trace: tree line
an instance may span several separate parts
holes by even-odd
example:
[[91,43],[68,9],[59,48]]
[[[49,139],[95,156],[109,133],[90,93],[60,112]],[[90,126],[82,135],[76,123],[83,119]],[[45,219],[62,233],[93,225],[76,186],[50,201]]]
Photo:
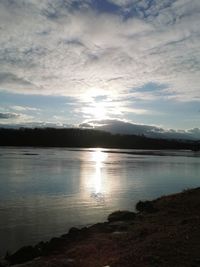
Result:
[[149,138],[144,136],[130,135],[112,134],[108,132],[90,129],[66,128],[59,129],[53,128],[28,128],[12,129],[0,128],[0,146],[25,146],[48,147],[98,147],[113,148],[136,149],[190,149],[195,150],[200,147],[200,142],[177,140],[161,139]]

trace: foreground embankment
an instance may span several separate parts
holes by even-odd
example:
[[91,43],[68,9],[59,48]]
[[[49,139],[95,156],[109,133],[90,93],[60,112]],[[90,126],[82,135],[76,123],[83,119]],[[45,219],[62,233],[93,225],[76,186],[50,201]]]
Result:
[[99,223],[89,227],[80,229],[74,228],[70,229],[69,233],[57,238],[53,238],[48,242],[41,242],[33,247],[23,247],[15,253],[7,256],[7,261],[2,263],[0,266],[6,266],[10,265],[24,267],[96,267],[110,266],[111,267],[127,267],[131,266],[144,267],[153,267],[160,266],[173,267],[178,266],[182,267],[187,266],[194,267],[200,266],[200,258],[199,254],[200,248],[200,188],[185,191],[180,193],[162,197],[152,201],[141,201],[136,206],[137,212],[115,212],[108,217],[108,221],[104,223]]

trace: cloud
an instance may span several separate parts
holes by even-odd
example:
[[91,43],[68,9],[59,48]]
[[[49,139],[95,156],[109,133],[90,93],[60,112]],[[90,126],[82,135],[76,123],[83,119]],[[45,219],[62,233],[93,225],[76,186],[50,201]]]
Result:
[[1,111],[0,115],[0,119],[7,119],[5,120],[10,119],[15,119],[20,117],[20,115],[15,113],[2,113]]
[[186,130],[180,130],[164,129],[164,128],[151,125],[147,125],[132,123],[127,121],[114,119],[116,120],[90,120],[83,123],[79,125],[80,127],[85,128],[92,128],[107,131],[112,133],[125,134],[144,135],[148,137],[157,138],[179,139],[198,140],[200,140],[200,130],[199,128],[195,128]]
[[40,121],[42,122],[37,122],[31,121],[33,122],[22,122],[9,124],[9,123],[6,124],[0,123],[0,128],[15,128],[17,129],[22,127],[27,128],[48,128],[46,127],[53,128],[70,128],[75,127],[74,125],[58,123],[48,122]]
[[40,109],[27,106],[13,106],[9,108],[17,111],[40,111]]
[[27,81],[23,78],[19,77],[12,73],[6,72],[0,72],[0,81],[1,87],[3,84],[3,86],[11,88],[16,87],[21,88],[19,87],[23,88],[25,87],[26,89],[30,88],[30,86],[32,87],[31,83]]
[[109,0],[109,2],[110,2],[121,7],[126,7],[127,6],[136,4],[138,1],[139,0]]
[[[196,109],[200,100],[199,88],[200,80],[200,29],[198,25],[200,20],[200,0],[85,0],[81,1],[73,0],[26,0],[1,0],[0,5],[0,90],[15,93],[13,103],[10,99],[12,94],[2,100],[2,113],[17,113],[18,117],[4,119],[3,123],[29,123],[59,120],[61,124],[66,122],[78,123],[84,119],[90,120],[99,118],[103,119],[116,118],[120,120],[129,119],[147,124],[144,131],[144,125],[133,126],[135,131],[155,136],[156,135],[180,136],[182,132],[169,130],[161,132],[161,128],[147,125],[153,123],[176,127],[191,128],[198,125],[199,116],[195,114],[193,101]],[[198,136],[198,130],[193,129],[183,132],[189,136]],[[56,100],[60,96],[69,104],[64,105]],[[18,100],[24,95],[29,95],[29,101]],[[48,100],[37,101],[42,94]],[[123,125],[124,129],[132,129],[132,125]],[[69,103],[69,98],[73,99],[73,105]],[[115,128],[121,127],[115,123]]]
[[[169,0],[164,1],[158,0],[125,1],[119,0],[110,1],[121,8],[116,12],[98,12],[94,7],[94,1],[66,1],[56,0],[52,2],[47,0],[5,1],[0,2],[0,23],[1,27],[0,52],[1,71],[0,80],[1,87],[6,90],[31,94],[52,94],[70,96],[81,98],[89,90],[95,90],[99,88],[106,91],[106,95],[119,98],[129,94],[130,88],[138,88],[151,82],[168,85],[168,91],[173,93],[173,97],[182,100],[199,99],[200,63],[199,35],[200,31],[198,26],[200,6],[199,0],[179,0],[175,1]],[[142,99],[146,93],[138,91],[137,97]]]
[[33,116],[21,113],[7,112],[0,112],[0,116],[1,124],[4,125],[14,124],[27,123],[32,122],[34,118]]

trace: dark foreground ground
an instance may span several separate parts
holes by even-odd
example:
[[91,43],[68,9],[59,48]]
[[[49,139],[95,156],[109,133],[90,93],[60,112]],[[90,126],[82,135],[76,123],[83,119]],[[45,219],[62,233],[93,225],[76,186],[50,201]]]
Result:
[[79,229],[72,228],[69,233],[58,238],[54,238],[50,241],[46,243],[42,242],[33,247],[25,247],[14,254],[8,257],[9,263],[2,263],[2,267],[6,264],[14,264],[14,266],[27,267],[121,267],[145,267],[155,267],[160,266],[174,267],[178,266],[182,267],[186,266],[195,267],[200,266],[200,187],[177,194],[162,197],[153,201],[139,202],[136,206],[138,213],[120,212],[116,212],[108,217],[108,222],[96,224],[88,228]]

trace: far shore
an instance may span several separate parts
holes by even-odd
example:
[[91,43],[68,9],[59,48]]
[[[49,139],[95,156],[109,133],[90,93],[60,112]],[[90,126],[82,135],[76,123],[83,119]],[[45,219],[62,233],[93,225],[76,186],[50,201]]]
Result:
[[183,191],[183,192],[163,197],[150,201],[144,200],[137,203],[136,208],[137,212],[123,211],[117,211],[108,216],[108,220],[103,223],[98,223],[89,227],[85,227],[81,229],[75,228],[71,228],[68,233],[61,236],[53,238],[48,242],[41,242],[34,246],[28,246],[20,249],[12,255],[8,255],[0,262],[0,266],[31,267],[108,267],[148,267],[165,266],[182,267],[186,266],[195,267],[200,266],[200,258],[199,254],[200,248],[200,188],[196,188]]

